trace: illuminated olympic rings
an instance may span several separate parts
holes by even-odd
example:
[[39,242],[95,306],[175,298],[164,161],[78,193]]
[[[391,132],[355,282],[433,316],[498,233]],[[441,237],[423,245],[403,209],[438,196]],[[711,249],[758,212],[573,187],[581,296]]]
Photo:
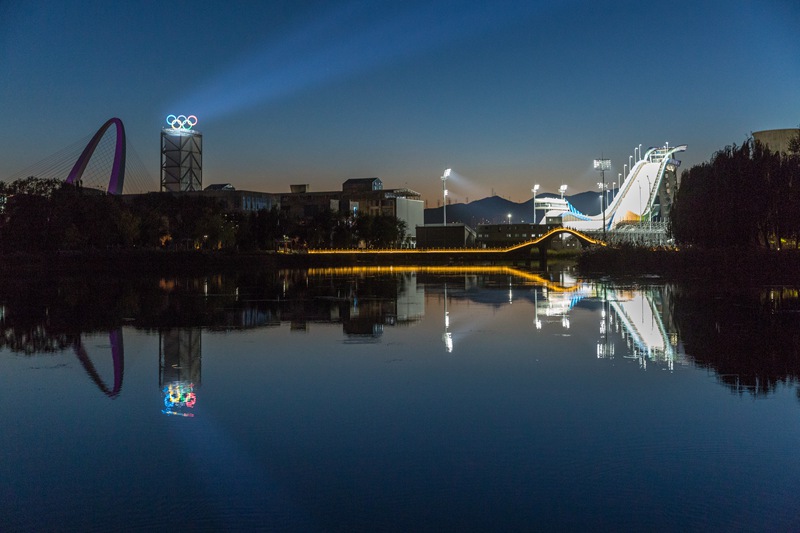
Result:
[[171,114],[166,117],[166,122],[175,130],[189,130],[197,124],[198,120],[196,116],[192,115],[187,116],[181,115],[176,116]]

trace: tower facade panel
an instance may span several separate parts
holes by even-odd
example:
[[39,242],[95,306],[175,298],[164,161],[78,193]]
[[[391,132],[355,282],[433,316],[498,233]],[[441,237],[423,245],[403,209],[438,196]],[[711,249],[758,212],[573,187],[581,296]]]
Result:
[[196,131],[169,129],[164,128],[161,134],[161,191],[175,192],[202,191],[202,134]]

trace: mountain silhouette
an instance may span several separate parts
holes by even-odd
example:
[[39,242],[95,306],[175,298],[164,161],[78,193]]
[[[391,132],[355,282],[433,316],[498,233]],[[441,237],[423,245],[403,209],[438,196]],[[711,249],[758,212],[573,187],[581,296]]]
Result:
[[[447,223],[461,222],[473,228],[480,224],[500,224],[509,222],[509,213],[512,223],[533,222],[533,198],[521,203],[514,202],[498,196],[492,196],[466,204],[460,203],[447,205]],[[599,192],[586,191],[578,194],[564,196],[578,211],[587,215],[595,215],[600,213],[600,205]],[[441,224],[443,220],[443,211],[442,207],[424,209],[424,224]],[[544,193],[536,196],[538,198],[559,198],[558,194]],[[539,219],[543,216],[541,209],[537,214]]]

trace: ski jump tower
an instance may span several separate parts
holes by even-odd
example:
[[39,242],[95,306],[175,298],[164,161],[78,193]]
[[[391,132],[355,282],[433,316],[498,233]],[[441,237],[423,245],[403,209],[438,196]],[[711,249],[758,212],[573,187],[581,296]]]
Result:
[[653,221],[654,217],[667,218],[677,184],[677,169],[682,162],[674,158],[675,154],[686,151],[687,145],[672,147],[666,146],[656,148],[650,147],[639,160],[635,162],[622,183],[619,190],[602,214],[589,216],[581,213],[566,201],[564,207],[547,212],[546,217],[560,217],[564,227],[582,231],[602,231],[604,219],[607,231],[614,230],[621,224]]
[[163,128],[161,132],[161,178],[160,191],[172,192],[202,191],[202,134],[193,128],[197,123],[197,118],[193,115],[169,115],[166,120],[168,126]]

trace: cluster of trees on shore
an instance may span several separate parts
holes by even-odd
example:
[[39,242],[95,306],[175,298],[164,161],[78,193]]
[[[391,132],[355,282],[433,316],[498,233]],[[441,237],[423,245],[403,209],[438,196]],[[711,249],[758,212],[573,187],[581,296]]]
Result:
[[326,210],[307,220],[290,220],[286,213],[278,209],[228,213],[217,200],[203,196],[172,194],[147,194],[123,198],[67,184],[59,180],[30,177],[9,183],[0,182],[0,252],[38,252],[144,248],[270,250],[280,247],[344,247],[365,246],[380,247],[399,246],[405,235],[405,224],[392,216],[362,214],[352,215]]
[[710,161],[684,171],[670,213],[671,232],[677,243],[711,248],[718,247],[763,247],[774,249],[789,247],[800,248],[800,134],[790,142],[788,152],[776,152],[751,137],[741,145],[728,146],[713,155]]

